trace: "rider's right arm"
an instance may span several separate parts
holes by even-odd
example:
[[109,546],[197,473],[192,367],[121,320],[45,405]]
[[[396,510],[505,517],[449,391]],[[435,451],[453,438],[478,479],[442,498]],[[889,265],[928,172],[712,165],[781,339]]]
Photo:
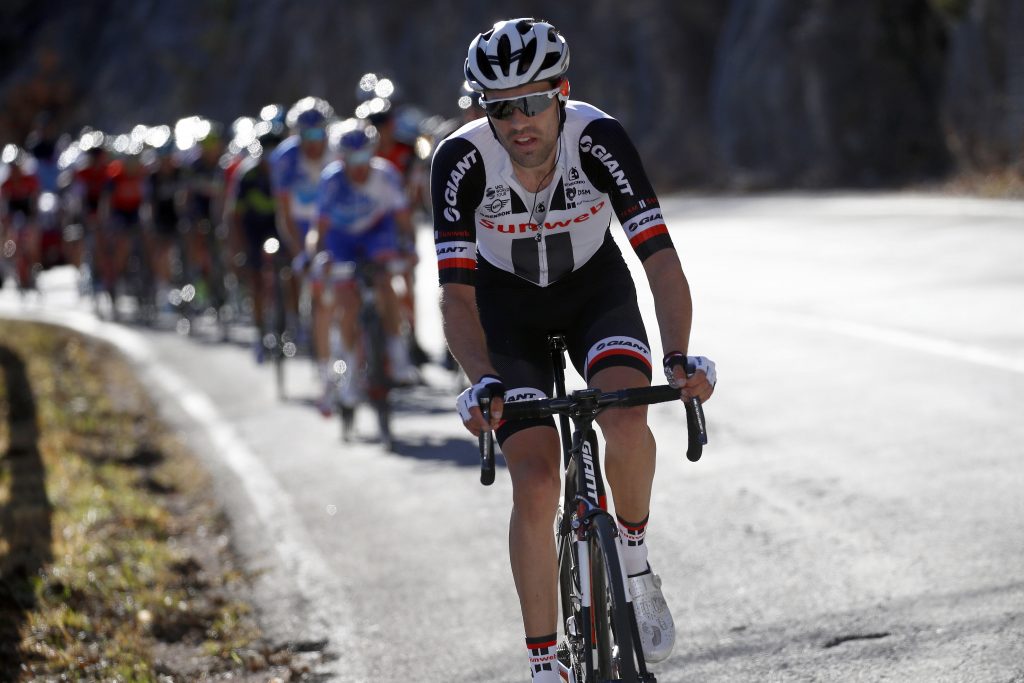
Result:
[[475,284],[476,254],[476,210],[482,201],[486,180],[483,161],[476,146],[464,138],[454,137],[443,141],[435,152],[431,167],[431,193],[436,253],[439,267],[439,281],[441,285],[454,284],[471,285]]
[[[486,341],[476,305],[475,286],[453,283],[442,286],[440,303],[444,333],[451,353],[475,386],[486,375],[499,376],[489,360]],[[478,406],[469,406],[470,420],[464,424],[470,432],[478,436],[481,430],[497,428],[503,409],[503,397],[495,396],[490,400],[491,419],[489,425],[484,419]]]
[[497,374],[490,362],[484,333],[476,304],[475,287],[463,284],[451,283],[441,286],[440,304],[444,334],[450,350],[471,381],[475,382],[485,374]]

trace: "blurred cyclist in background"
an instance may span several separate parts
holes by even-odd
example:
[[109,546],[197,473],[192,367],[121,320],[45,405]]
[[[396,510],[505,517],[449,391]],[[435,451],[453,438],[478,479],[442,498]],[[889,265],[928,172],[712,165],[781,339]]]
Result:
[[480,103],[481,94],[473,89],[468,82],[464,81],[463,82],[457,102],[460,112],[461,125],[484,117],[487,114]]
[[219,308],[225,298],[219,265],[220,254],[217,231],[222,215],[224,196],[224,178],[220,160],[225,150],[220,123],[200,120],[195,131],[196,148],[191,152],[196,156],[185,166],[186,203],[188,220],[185,226],[187,234],[188,259],[197,292],[196,297],[201,304],[210,303]]
[[61,140],[53,118],[48,112],[42,112],[34,119],[34,128],[27,137],[25,145],[26,150],[37,163],[36,174],[43,192],[58,192],[58,157],[61,146]]
[[80,291],[84,296],[94,292],[100,287],[101,278],[97,249],[101,224],[100,207],[108,181],[107,172],[109,157],[102,145],[102,133],[95,131],[85,131],[78,144],[85,152],[79,166],[74,172],[70,193],[83,228],[81,237],[77,241],[78,259],[80,263]]
[[256,139],[258,149],[239,166],[228,200],[227,216],[231,222],[233,241],[242,246],[245,256],[243,275],[252,297],[254,323],[259,333],[254,343],[254,351],[258,363],[263,361],[264,347],[262,341],[265,331],[265,303],[268,292],[264,291],[262,273],[264,241],[272,237],[278,237],[276,216],[277,208],[271,176],[270,157],[282,140],[282,131],[267,123]]
[[124,277],[135,240],[141,240],[142,220],[141,211],[146,194],[147,174],[136,151],[132,150],[120,154],[107,167],[108,184],[101,201],[100,213],[102,217],[98,243],[98,254],[101,265],[102,283],[110,298],[113,317],[117,318],[118,312],[115,303],[118,282]]
[[13,260],[18,285],[22,290],[34,287],[35,279],[41,269],[40,260],[40,233],[37,218],[37,210],[41,187],[28,156],[24,151],[13,145],[7,145],[2,152],[0,171],[0,246],[4,260]]
[[[388,355],[392,378],[398,383],[415,382],[415,372],[409,360],[406,343],[401,334],[398,305],[388,264],[399,258],[398,236],[401,231],[411,229],[411,219],[407,201],[397,169],[388,161],[374,155],[378,139],[374,127],[361,128],[351,124],[351,128],[340,135],[338,145],[341,161],[333,163],[324,171],[320,190],[318,250],[325,251],[327,262],[373,262],[382,266],[375,274],[376,301],[388,340]],[[358,325],[360,302],[356,283],[350,279],[338,282],[327,279],[333,295],[324,297],[320,317],[328,321],[340,315],[341,357],[347,368],[361,367],[362,348]],[[353,407],[359,397],[359,382],[353,377],[341,384],[341,404]],[[334,383],[327,379],[319,408],[324,415],[330,415],[333,399]]]
[[[306,247],[307,235],[314,226],[317,213],[317,202],[321,172],[334,159],[327,142],[327,124],[333,115],[333,110],[325,100],[310,96],[301,99],[288,110],[286,121],[292,134],[277,147],[270,159],[273,183],[278,215],[278,234],[293,258],[293,270],[297,277],[308,278],[309,254]],[[312,353],[320,378],[325,381],[329,375],[328,321],[321,321],[315,313],[318,307],[316,286],[311,288],[313,313]],[[301,323],[296,332],[300,339],[308,333]]]
[[155,280],[157,306],[167,306],[172,274],[172,251],[178,240],[185,209],[186,191],[184,173],[175,155],[173,142],[169,140],[146,153],[148,169],[146,207],[147,224],[151,232],[151,265]]
[[[392,80],[374,73],[362,75],[356,90],[357,98],[362,102],[356,109],[356,118],[364,118],[378,131],[377,156],[391,162],[397,170],[411,207],[422,206],[425,200],[426,177],[421,177],[418,183],[414,177],[418,172],[425,176],[425,169],[419,164],[415,149],[421,115],[416,108],[397,104],[400,93]],[[401,229],[398,248],[405,258],[405,267],[401,273],[404,285],[398,294],[403,319],[407,328],[411,359],[419,366],[428,359],[417,341],[415,329],[415,293],[414,270],[418,260],[415,243],[415,231],[410,221],[409,230]]]

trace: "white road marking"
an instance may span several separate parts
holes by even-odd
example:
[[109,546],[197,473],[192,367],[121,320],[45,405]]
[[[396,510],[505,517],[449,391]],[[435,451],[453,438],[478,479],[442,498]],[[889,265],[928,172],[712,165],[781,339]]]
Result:
[[807,329],[818,330],[906,349],[1020,374],[1024,374],[1024,358],[1016,358],[995,352],[979,346],[961,343],[927,335],[851,321],[817,316],[783,312],[773,312],[772,316],[776,321],[783,320],[789,324]]
[[284,576],[293,578],[308,611],[302,617],[314,633],[324,633],[330,638],[330,649],[346,653],[354,639],[352,630],[344,623],[328,617],[327,611],[317,605],[330,605],[332,613],[347,611],[337,605],[344,595],[325,559],[320,553],[292,504],[291,498],[220,412],[208,396],[195,388],[182,376],[161,363],[141,335],[120,325],[99,320],[89,313],[0,306],[2,316],[58,325],[113,344],[137,365],[140,375],[178,402],[187,415],[203,430],[214,448],[218,459],[227,464],[243,486],[251,506],[278,556]]

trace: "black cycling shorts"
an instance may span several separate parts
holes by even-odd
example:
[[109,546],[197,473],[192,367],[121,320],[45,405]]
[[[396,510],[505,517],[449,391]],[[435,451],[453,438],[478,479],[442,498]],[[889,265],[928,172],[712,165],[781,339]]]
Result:
[[165,238],[175,237],[178,233],[180,220],[176,211],[172,208],[168,209],[158,204],[153,216],[153,224],[155,233],[159,236]]
[[[570,361],[587,382],[597,372],[607,367],[624,366],[637,369],[650,381],[652,374],[651,353],[632,278],[618,248],[608,232],[602,247],[583,267],[547,287],[541,287],[493,266],[480,256],[477,263],[476,297],[492,363],[504,381],[507,401],[546,397],[552,394],[555,381],[547,336],[557,332],[565,335]],[[552,418],[503,422],[495,432],[500,444],[512,434],[529,427],[555,424]]]
[[263,263],[263,246],[266,240],[272,237],[277,238],[278,234],[272,214],[269,219],[258,219],[243,221],[243,232],[246,245],[246,267],[255,270],[261,270]]
[[141,226],[141,217],[138,209],[130,210],[112,209],[110,213],[108,225],[113,230],[122,233],[129,233],[133,232]]

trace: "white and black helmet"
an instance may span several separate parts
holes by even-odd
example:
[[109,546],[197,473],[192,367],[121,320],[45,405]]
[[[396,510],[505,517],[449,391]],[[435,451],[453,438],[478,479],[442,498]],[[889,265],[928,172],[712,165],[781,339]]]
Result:
[[465,68],[465,78],[470,87],[476,91],[509,89],[533,82],[561,79],[568,70],[570,55],[568,45],[562,36],[551,24],[529,18],[521,18],[496,22],[492,29],[479,35],[470,43]]

